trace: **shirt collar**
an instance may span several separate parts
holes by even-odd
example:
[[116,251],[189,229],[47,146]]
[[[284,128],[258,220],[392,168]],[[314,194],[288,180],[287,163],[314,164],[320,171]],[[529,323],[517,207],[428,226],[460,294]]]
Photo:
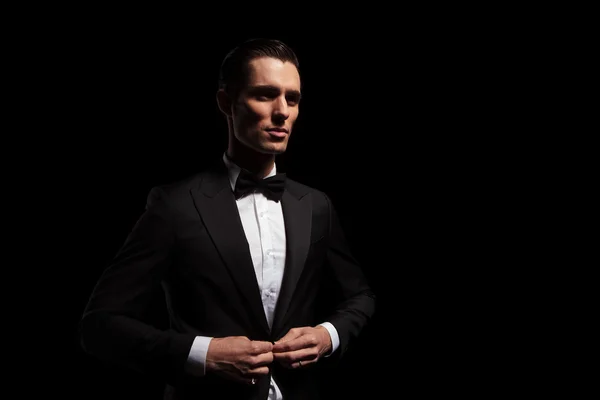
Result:
[[[227,155],[225,151],[223,154],[223,160],[228,170],[228,173],[230,184],[233,191],[235,188],[235,184],[240,173],[241,169],[237,164],[235,164]],[[274,162],[273,168],[265,178],[273,176],[276,174],[276,165]]]

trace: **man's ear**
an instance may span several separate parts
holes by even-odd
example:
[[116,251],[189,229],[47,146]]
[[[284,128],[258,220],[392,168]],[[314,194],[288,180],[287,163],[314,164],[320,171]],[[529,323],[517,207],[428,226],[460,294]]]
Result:
[[232,113],[231,109],[232,105],[230,96],[222,89],[219,89],[216,94],[217,102],[219,108],[221,112],[230,117]]

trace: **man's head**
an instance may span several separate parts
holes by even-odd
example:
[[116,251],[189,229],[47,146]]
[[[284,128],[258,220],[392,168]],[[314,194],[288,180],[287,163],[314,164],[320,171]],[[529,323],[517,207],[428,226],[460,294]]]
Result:
[[292,128],[298,116],[301,86],[298,60],[293,50],[280,41],[267,39],[254,39],[243,43],[231,51],[225,58],[221,66],[217,99],[220,110],[227,116],[230,133],[229,151],[235,151],[240,145],[262,154],[279,154],[285,152]]

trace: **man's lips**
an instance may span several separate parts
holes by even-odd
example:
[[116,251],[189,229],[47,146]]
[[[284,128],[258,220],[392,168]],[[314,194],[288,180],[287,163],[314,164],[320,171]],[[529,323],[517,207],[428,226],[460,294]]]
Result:
[[288,130],[284,128],[269,128],[271,129],[266,129],[271,135],[276,137],[281,138],[285,137],[288,133]]

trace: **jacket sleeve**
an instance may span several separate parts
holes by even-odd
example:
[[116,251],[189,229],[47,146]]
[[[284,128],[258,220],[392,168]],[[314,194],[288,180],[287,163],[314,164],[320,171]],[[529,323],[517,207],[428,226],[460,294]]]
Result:
[[156,328],[146,318],[151,300],[161,289],[161,283],[169,267],[171,250],[174,243],[174,233],[165,194],[160,188],[156,187],[150,191],[145,211],[138,220],[126,240],[124,244],[98,281],[91,295],[80,322],[79,331],[82,348],[88,353],[104,361],[140,372],[159,376],[167,382],[174,382],[182,373],[194,336]]

